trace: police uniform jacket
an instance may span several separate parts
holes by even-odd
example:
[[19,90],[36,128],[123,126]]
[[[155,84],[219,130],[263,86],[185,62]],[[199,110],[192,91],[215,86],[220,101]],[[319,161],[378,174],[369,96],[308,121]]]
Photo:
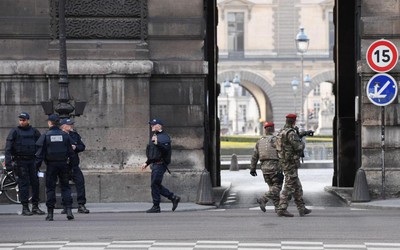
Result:
[[8,135],[6,140],[5,153],[5,162],[7,167],[11,167],[12,160],[18,160],[18,157],[21,157],[21,159],[30,160],[34,160],[35,158],[36,147],[35,143],[39,138],[41,134],[37,129],[29,125],[25,127],[19,126],[12,129]]
[[[72,141],[69,135],[61,130],[58,126],[52,126],[46,134],[42,134],[36,143],[37,149],[35,156],[36,156],[35,167],[39,168],[44,160],[46,164],[59,162],[60,163],[67,163],[69,158],[70,164],[71,165],[75,164],[74,159],[74,152],[72,148]],[[57,136],[59,139],[57,146],[59,148],[48,148],[51,147],[55,147],[47,141],[50,136]],[[62,153],[56,157],[58,159],[53,159],[54,155],[50,155],[50,151],[59,151]]]
[[70,131],[69,134],[70,138],[71,136],[72,144],[76,146],[74,153],[75,153],[73,157],[74,159],[74,163],[78,165],[79,165],[80,161],[78,153],[79,153],[84,151],[86,147],[82,140],[80,135],[75,131]]
[[167,165],[171,162],[171,140],[168,134],[163,130],[161,131],[156,132],[157,138],[157,144],[153,144],[155,143],[150,140],[149,145],[150,146],[160,151],[160,155],[159,159],[156,159],[147,155],[148,157],[146,164],[161,162]]

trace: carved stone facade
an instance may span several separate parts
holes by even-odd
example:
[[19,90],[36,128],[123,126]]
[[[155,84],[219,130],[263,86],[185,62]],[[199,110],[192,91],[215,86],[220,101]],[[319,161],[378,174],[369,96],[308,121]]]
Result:
[[[76,0],[66,1],[65,11],[67,38],[74,39],[135,39],[144,41],[147,37],[147,0],[123,0],[125,1],[99,0],[84,1]],[[51,34],[52,38],[58,38],[58,8],[59,0],[54,1],[50,0],[51,30]]]

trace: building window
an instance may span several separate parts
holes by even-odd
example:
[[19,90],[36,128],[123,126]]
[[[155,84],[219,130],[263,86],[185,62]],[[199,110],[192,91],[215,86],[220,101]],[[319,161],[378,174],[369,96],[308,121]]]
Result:
[[313,106],[314,110],[314,118],[317,119],[319,118],[320,104],[319,102],[314,102]]
[[219,105],[219,116],[220,118],[226,116],[227,114],[227,106],[225,105]]
[[244,56],[244,13],[242,12],[230,12],[227,19],[228,21],[228,49],[229,57],[239,57],[239,58]]
[[321,88],[320,85],[318,85],[314,88],[313,93],[313,95],[316,96],[320,96],[321,92]]

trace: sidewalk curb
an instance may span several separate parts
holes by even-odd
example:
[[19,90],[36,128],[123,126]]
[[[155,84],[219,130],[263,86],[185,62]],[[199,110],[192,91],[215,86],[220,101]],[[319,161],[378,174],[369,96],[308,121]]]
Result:
[[[126,202],[124,203],[87,203],[86,205],[90,212],[89,214],[118,213],[146,213],[146,210],[152,206],[152,203],[132,202]],[[218,208],[216,205],[200,205],[193,203],[180,203],[176,211],[171,211],[172,205],[168,203],[161,203],[161,212],[164,213],[180,212],[197,211],[203,211],[210,210]],[[4,204],[0,206],[0,215],[21,215],[22,210],[22,206],[19,204]],[[55,209],[54,211],[55,215],[61,214],[61,209]],[[42,210],[46,208],[45,204],[43,202],[40,206]],[[76,209],[72,209],[74,214],[79,214]]]
[[343,201],[350,207],[352,208],[363,209],[375,209],[396,210],[400,210],[400,199],[393,199],[377,200],[377,199],[367,202],[353,202],[352,199],[352,195],[353,189],[352,187],[348,188],[334,187],[328,186],[324,188],[325,191],[335,195]]

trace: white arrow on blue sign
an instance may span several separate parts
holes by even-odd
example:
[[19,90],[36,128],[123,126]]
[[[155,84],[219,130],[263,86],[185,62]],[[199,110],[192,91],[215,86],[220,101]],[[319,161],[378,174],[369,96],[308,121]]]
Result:
[[393,77],[385,73],[380,73],[382,74],[377,74],[372,77],[369,81],[366,88],[367,96],[372,103],[378,106],[385,106],[393,102],[397,97],[398,87],[397,83]]

